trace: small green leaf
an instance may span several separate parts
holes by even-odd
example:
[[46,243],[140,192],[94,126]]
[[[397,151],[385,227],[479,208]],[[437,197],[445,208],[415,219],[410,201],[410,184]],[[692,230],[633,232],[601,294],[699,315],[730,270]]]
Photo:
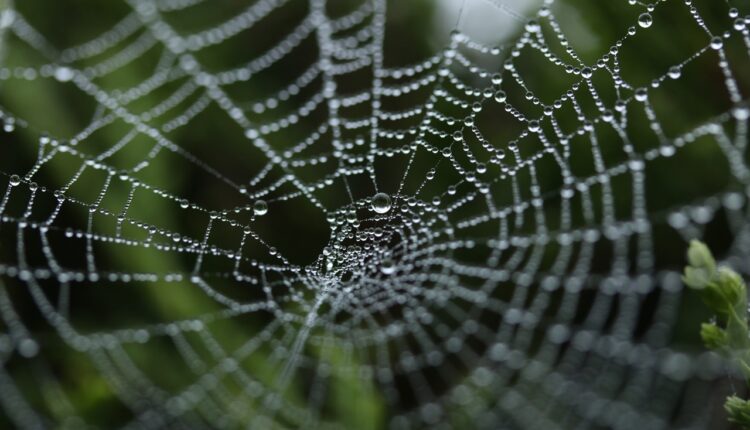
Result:
[[706,269],[687,266],[684,271],[683,282],[690,287],[694,289],[699,290],[704,289],[710,282],[714,273],[706,271]]
[[716,283],[721,293],[732,306],[740,302],[746,295],[746,288],[743,280],[737,273],[730,269],[722,266],[718,271],[718,278]]
[[702,268],[711,273],[715,272],[716,268],[715,260],[707,246],[703,243],[696,240],[691,240],[688,252],[688,260],[690,265],[697,268]]
[[733,303],[729,302],[723,291],[723,287],[716,282],[707,283],[704,288],[700,290],[700,296],[703,301],[708,307],[708,308],[721,317],[722,321],[726,320],[730,310],[734,308]]
[[729,421],[734,423],[745,429],[750,429],[750,401],[744,400],[734,395],[727,398],[724,407],[729,417]]
[[689,265],[685,267],[683,280],[690,288],[701,290],[706,288],[717,277],[716,264],[714,258],[706,245],[698,241],[692,240],[687,255]]
[[[683,281],[691,288],[696,289],[704,302],[718,316],[718,323],[702,323],[700,335],[707,348],[719,351],[727,358],[732,360],[750,383],[750,332],[748,328],[747,289],[745,282],[739,274],[727,267],[717,268],[716,263],[708,248],[699,241],[691,241],[688,253],[689,265],[685,267]],[[750,430],[750,402],[733,395],[727,398],[724,406],[731,422],[746,430]]]
[[720,350],[728,346],[729,340],[726,332],[715,324],[711,323],[702,323],[700,333],[703,341],[707,348],[715,350]]

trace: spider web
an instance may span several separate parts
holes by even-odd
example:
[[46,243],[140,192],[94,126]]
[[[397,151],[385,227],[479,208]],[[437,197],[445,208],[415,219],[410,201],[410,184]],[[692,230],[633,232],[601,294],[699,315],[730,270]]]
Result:
[[[694,309],[683,293],[679,270],[686,242],[710,232],[727,237],[726,259],[743,271],[750,247],[747,217],[748,65],[750,20],[726,2],[631,2],[632,28],[610,28],[614,38],[595,56],[578,53],[564,15],[585,6],[558,2],[518,4],[493,0],[466,0],[443,47],[404,66],[388,62],[389,8],[399,6],[379,0],[336,6],[321,0],[259,0],[246,6],[226,2],[227,17],[203,0],[130,0],[118,20],[84,42],[58,47],[66,22],[49,35],[24,12],[25,4],[8,4],[2,13],[2,176],[7,184],[0,205],[0,402],[7,424],[22,428],[117,426],[128,428],[413,428],[699,428],[723,426],[719,412],[729,371],[720,359],[676,331]],[[635,57],[629,46],[644,47],[657,27],[674,25],[669,15],[683,17],[672,58]],[[481,2],[513,35],[496,46],[474,38],[468,8]],[[694,114],[689,104],[705,104],[710,116]],[[65,106],[89,106],[85,120]],[[701,176],[706,163],[725,177]]]

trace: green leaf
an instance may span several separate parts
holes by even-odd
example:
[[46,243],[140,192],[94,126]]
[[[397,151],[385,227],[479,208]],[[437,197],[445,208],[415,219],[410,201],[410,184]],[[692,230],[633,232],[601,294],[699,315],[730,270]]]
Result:
[[689,265],[685,267],[683,279],[686,285],[694,289],[701,290],[707,288],[710,284],[717,276],[716,265],[714,258],[706,245],[693,239],[690,244],[687,255]]
[[715,260],[707,246],[702,242],[695,240],[691,240],[688,252],[688,261],[691,266],[704,269],[711,273],[715,272],[716,268]]
[[[727,267],[717,268],[716,263],[707,246],[699,241],[691,241],[688,253],[689,265],[685,267],[683,281],[691,288],[696,289],[704,302],[719,318],[719,323],[702,323],[700,335],[707,348],[719,351],[726,357],[732,360],[750,382],[750,333],[748,329],[747,292],[746,284],[739,274]],[[750,430],[750,402],[731,395],[726,401],[724,406],[730,421],[742,428]]]
[[699,291],[700,297],[710,310],[717,314],[720,318],[722,322],[726,321],[729,315],[734,308],[733,303],[729,302],[723,292],[722,287],[715,282],[710,282],[706,287]]
[[729,421],[734,423],[745,429],[750,429],[750,401],[744,400],[735,395],[734,395],[727,398],[724,407],[729,417]]
[[702,268],[696,268],[688,266],[684,269],[683,282],[690,287],[694,289],[699,290],[704,289],[710,282],[714,274]]
[[746,296],[746,286],[740,275],[730,269],[722,266],[718,271],[718,277],[716,284],[720,290],[720,292],[733,307],[742,301]]
[[720,350],[728,346],[729,340],[726,332],[715,324],[711,323],[703,323],[701,326],[701,337],[707,348],[715,350]]

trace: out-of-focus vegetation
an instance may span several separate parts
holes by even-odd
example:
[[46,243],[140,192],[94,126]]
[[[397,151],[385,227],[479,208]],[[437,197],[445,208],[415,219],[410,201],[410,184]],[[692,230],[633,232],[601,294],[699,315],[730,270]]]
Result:
[[[716,314],[715,321],[701,324],[700,334],[706,347],[717,351],[733,362],[740,370],[746,379],[750,381],[750,334],[748,326],[747,288],[741,276],[728,267],[718,267],[709,249],[703,243],[693,240],[690,245],[687,256],[689,264],[685,269],[683,280],[690,288],[697,290],[710,310]],[[731,421],[745,429],[750,428],[750,402],[732,394],[725,403],[725,408]]]

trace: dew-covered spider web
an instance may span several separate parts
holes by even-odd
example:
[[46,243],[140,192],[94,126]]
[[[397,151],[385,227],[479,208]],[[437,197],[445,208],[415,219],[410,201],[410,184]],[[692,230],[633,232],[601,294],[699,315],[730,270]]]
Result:
[[686,244],[692,237],[706,240],[723,260],[744,273],[750,270],[748,133],[750,80],[750,3],[739,0],[605,0],[458,0],[454,1],[198,0],[56,1],[4,0],[0,17],[0,407],[0,428],[484,428],[499,429],[614,428],[725,428],[722,400],[743,385],[728,365],[700,345],[697,326],[709,315],[679,280]]

